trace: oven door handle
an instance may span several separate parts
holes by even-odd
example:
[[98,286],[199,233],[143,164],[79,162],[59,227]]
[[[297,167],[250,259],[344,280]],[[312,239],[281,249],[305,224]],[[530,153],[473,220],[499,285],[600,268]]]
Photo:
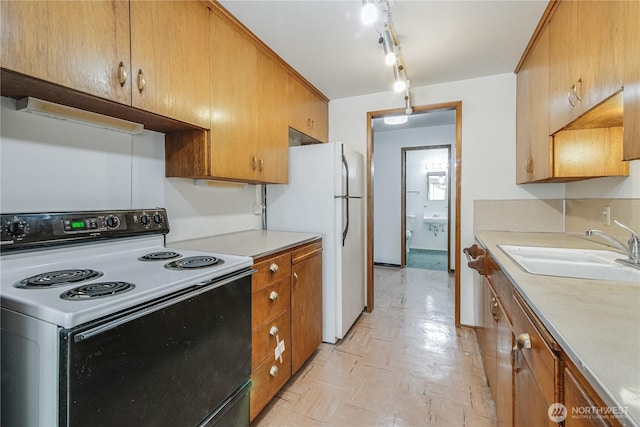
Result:
[[194,285],[195,289],[179,296],[134,312],[128,315],[123,316],[91,329],[78,333],[74,337],[74,342],[80,342],[115,328],[126,323],[154,312],[168,307],[177,303],[196,296],[215,288],[223,286],[242,278],[253,274],[256,270],[250,269],[223,279],[217,278],[207,280]]

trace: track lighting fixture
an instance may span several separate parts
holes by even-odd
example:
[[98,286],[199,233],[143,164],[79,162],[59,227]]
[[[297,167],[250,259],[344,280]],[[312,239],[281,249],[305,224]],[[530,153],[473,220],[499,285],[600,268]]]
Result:
[[[392,21],[389,0],[362,0],[363,7],[361,12],[363,23],[370,24],[375,22],[380,35],[378,41],[382,45],[385,57],[385,64],[393,66],[394,82],[393,87],[396,92],[401,92],[405,91],[405,97],[406,111],[413,111],[410,105],[410,95],[408,85],[408,79],[404,60],[397,35]],[[382,17],[377,16],[381,11]]]

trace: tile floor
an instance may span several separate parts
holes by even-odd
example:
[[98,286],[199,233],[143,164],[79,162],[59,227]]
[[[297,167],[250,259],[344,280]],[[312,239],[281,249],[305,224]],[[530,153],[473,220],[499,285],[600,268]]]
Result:
[[446,271],[448,266],[447,261],[448,255],[447,251],[428,250],[418,249],[411,249],[406,255],[406,267],[411,268],[417,268],[431,270]]
[[345,338],[336,345],[323,344],[297,375],[290,380],[251,426],[294,426],[298,427],[331,426],[432,426],[455,427],[463,426],[492,427],[496,425],[494,404],[483,372],[474,330],[469,328],[456,329],[454,325],[454,278],[445,272],[405,268],[375,267],[375,308],[372,314],[364,313]]

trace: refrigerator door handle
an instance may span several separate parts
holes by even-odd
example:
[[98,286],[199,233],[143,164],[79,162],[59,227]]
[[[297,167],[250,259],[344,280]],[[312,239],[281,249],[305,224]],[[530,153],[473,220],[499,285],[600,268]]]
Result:
[[347,160],[344,154],[344,147],[342,147],[342,163],[343,163],[346,175],[345,177],[346,191],[345,204],[346,202],[346,217],[345,226],[342,235],[342,245],[344,248],[345,244],[346,238],[348,234],[349,224],[349,200],[348,200],[350,196],[349,191],[349,169]]

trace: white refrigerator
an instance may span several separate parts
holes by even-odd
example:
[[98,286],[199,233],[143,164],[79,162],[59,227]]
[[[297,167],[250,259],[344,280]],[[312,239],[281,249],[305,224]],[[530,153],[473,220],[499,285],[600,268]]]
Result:
[[323,342],[333,343],[343,338],[365,307],[366,287],[364,273],[365,254],[364,213],[364,163],[363,156],[340,142],[289,147],[289,185],[266,185],[266,215],[267,229],[282,231],[315,232],[323,235]]

